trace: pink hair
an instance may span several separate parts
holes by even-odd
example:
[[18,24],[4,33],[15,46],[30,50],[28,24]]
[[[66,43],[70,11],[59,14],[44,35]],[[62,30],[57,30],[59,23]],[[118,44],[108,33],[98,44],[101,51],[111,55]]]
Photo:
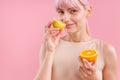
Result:
[[[79,9],[80,4],[86,9],[88,9],[90,6],[90,4],[88,0],[56,0],[56,10],[60,9],[58,8],[64,8],[62,7],[68,8],[72,8],[70,7],[74,8]],[[88,22],[86,24],[86,30],[88,34],[89,29]]]
[[75,8],[79,8],[80,3],[82,5],[83,5],[84,8],[86,8],[90,7],[89,1],[87,0],[56,0],[56,9],[64,7],[69,7],[67,8],[71,7]]

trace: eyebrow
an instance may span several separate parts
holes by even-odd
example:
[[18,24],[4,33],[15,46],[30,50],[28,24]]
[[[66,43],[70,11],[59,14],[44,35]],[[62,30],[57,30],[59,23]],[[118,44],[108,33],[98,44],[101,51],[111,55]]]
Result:
[[63,9],[57,8],[56,11],[59,11]]
[[[77,10],[79,9],[75,8],[71,7],[73,8],[69,8],[66,10],[76,9]],[[57,11],[62,10],[64,9],[58,8]]]
[[59,8],[57,9],[55,10],[63,10]]
[[79,10],[76,8],[71,7],[73,8],[68,8],[68,10],[74,9]]

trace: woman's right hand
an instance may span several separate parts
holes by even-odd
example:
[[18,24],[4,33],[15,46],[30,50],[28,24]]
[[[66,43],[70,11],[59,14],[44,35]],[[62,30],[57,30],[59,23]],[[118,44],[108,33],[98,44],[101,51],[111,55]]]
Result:
[[61,32],[58,28],[54,28],[52,25],[52,22],[49,22],[45,27],[45,39],[44,44],[45,42],[45,48],[47,52],[55,52],[56,48],[59,43],[60,36]]

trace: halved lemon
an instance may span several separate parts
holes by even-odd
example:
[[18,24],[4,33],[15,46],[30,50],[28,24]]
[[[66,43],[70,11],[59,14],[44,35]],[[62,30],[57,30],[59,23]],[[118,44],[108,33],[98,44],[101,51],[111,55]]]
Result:
[[97,58],[98,54],[96,50],[92,49],[85,49],[87,50],[83,50],[80,54],[80,58],[81,58],[84,59],[82,58],[89,60],[87,61],[92,62]]
[[53,27],[55,28],[59,28],[60,30],[64,29],[64,28],[66,24],[57,19],[54,19],[53,22]]

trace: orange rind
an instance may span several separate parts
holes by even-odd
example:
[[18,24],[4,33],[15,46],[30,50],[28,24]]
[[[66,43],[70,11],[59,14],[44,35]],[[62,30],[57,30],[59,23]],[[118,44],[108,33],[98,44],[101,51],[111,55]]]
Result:
[[53,22],[53,27],[56,28],[60,28],[58,29],[63,30],[66,24],[57,19],[54,19]]
[[93,49],[85,49],[87,50],[83,50],[80,54],[80,58],[82,59],[86,59],[90,62],[91,62],[95,61],[98,55],[97,51]]

